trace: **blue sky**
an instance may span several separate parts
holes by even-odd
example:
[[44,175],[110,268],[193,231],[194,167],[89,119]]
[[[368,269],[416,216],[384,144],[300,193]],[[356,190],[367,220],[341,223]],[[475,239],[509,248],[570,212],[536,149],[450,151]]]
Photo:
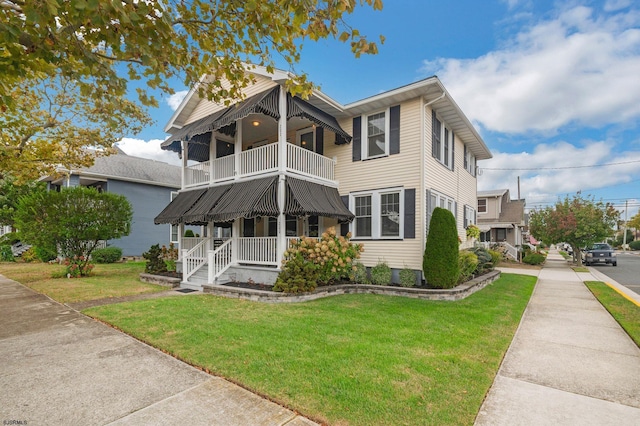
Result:
[[[483,174],[478,179],[479,190],[509,188],[514,199],[517,195],[517,179],[520,175],[521,194],[530,208],[545,206],[578,191],[612,203],[622,211],[627,199],[629,217],[639,212],[640,204],[640,7],[635,0],[574,1],[478,0],[385,0],[382,12],[360,7],[346,21],[373,40],[381,34],[387,38],[378,55],[354,58],[347,45],[331,40],[304,43],[301,62],[293,71],[307,73],[323,92],[341,103],[348,103],[434,75],[438,76],[475,126],[494,155],[493,159],[479,162]],[[151,112],[157,124],[124,140],[119,145],[129,154],[176,162],[177,156],[159,152],[159,142],[166,137],[162,130],[187,88],[176,86],[177,96],[162,99],[160,107]]]

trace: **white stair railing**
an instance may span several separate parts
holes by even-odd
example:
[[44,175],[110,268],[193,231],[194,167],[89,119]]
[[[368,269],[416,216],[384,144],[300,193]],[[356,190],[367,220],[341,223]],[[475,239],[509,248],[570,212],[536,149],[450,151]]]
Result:
[[200,268],[207,263],[207,250],[210,244],[211,238],[207,238],[196,244],[191,250],[183,250],[183,281],[187,282],[190,277]]
[[518,249],[515,247],[506,242],[501,242],[503,243],[499,243],[505,248],[505,253],[509,256],[513,258],[514,260],[518,260]]
[[230,239],[221,244],[217,249],[208,251],[208,283],[215,283],[218,278],[232,265],[232,239]]

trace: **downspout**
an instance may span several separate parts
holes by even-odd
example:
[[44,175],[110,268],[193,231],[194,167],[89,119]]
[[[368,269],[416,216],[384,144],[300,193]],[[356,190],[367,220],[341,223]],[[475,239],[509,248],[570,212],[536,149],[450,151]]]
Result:
[[446,92],[442,91],[444,92],[438,97],[437,98],[430,101],[423,105],[425,106],[422,107],[426,107],[429,106],[434,103],[442,99],[446,96]]

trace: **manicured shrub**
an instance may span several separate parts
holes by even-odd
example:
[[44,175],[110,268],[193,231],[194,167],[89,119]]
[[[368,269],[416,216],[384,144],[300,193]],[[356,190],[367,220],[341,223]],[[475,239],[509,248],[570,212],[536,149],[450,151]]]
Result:
[[399,275],[400,285],[403,287],[411,287],[415,286],[416,282],[416,275],[415,271],[405,266],[401,271],[400,269]]
[[167,272],[167,268],[165,263],[162,257],[162,253],[159,244],[156,244],[151,246],[148,252],[143,253],[143,258],[147,259],[147,262],[145,266],[145,272],[151,274],[156,274],[160,273]]
[[195,236],[193,230],[189,229],[187,229],[184,234],[184,237],[193,237]]
[[367,270],[364,264],[359,262],[355,262],[353,266],[353,281],[357,284],[371,284],[367,274]]
[[532,252],[527,255],[523,260],[524,263],[532,265],[539,265],[543,263],[547,259],[544,255],[540,253]]
[[451,212],[442,208],[436,207],[433,212],[429,227],[423,261],[423,269],[426,280],[429,285],[436,288],[452,288],[457,284],[459,276],[459,267],[458,263],[459,251],[459,243],[455,218]]
[[302,252],[296,252],[295,254],[291,254],[279,275],[273,288],[274,291],[278,291],[286,293],[296,293],[312,291],[316,289],[318,280],[320,273],[320,269],[317,264],[305,260]]
[[459,257],[459,276],[458,283],[462,283],[470,279],[476,270],[478,266],[479,260],[477,255],[471,251],[466,250],[460,252]]
[[630,243],[629,244],[630,249],[635,250],[640,250],[640,240],[637,240]]
[[386,262],[380,262],[371,269],[371,280],[372,284],[379,285],[387,285],[391,284],[392,277],[392,273],[391,269]]
[[499,263],[502,258],[502,253],[499,252],[494,250],[488,250],[489,254],[490,254],[492,259],[491,261],[492,267],[491,269],[494,269],[497,264]]
[[0,248],[0,261],[7,262],[15,262],[15,258],[14,256],[10,245],[1,245]]
[[55,247],[37,246],[33,248],[38,259],[43,262],[49,262],[56,259],[58,256],[57,251]]
[[112,246],[93,250],[91,257],[94,261],[99,264],[105,264],[114,263],[122,259],[122,249],[118,247]]

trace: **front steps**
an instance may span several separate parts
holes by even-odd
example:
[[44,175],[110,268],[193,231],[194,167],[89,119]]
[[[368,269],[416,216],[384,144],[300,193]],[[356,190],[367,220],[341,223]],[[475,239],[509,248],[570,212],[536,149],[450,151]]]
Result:
[[280,270],[272,267],[259,266],[253,265],[237,265],[229,267],[218,279],[215,283],[208,283],[208,276],[207,265],[205,264],[189,278],[188,282],[183,281],[180,285],[181,288],[187,288],[195,290],[202,290],[202,285],[213,284],[222,284],[233,281],[242,282],[252,282],[268,284],[274,284]]

